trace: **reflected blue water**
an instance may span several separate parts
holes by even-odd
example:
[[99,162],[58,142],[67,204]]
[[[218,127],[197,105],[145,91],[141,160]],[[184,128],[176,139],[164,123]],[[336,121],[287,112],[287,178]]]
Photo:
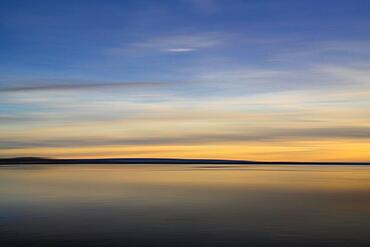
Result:
[[0,226],[1,246],[180,246],[370,246],[370,167],[362,166],[280,166],[168,165],[65,165],[51,166],[35,165],[33,166],[8,166],[0,168]]

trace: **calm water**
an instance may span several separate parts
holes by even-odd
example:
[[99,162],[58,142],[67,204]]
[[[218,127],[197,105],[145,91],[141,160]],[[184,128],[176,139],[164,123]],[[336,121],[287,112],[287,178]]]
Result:
[[0,168],[0,246],[166,246],[370,246],[370,167],[352,166],[260,166],[161,165],[77,165],[37,166],[9,166]]

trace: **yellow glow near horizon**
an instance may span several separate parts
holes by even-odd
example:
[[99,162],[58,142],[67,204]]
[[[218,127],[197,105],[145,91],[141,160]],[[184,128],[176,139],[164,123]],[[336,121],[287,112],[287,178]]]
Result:
[[361,142],[335,141],[319,141],[315,142],[297,142],[269,144],[244,143],[234,144],[192,145],[184,146],[180,145],[172,146],[99,146],[67,148],[65,147],[57,148],[39,148],[17,149],[10,152],[7,150],[0,150],[0,156],[35,156],[65,158],[86,158],[129,157],[140,157],[147,158],[152,157],[175,158],[204,158],[235,159],[269,161],[348,161],[365,162],[370,160],[370,143]]

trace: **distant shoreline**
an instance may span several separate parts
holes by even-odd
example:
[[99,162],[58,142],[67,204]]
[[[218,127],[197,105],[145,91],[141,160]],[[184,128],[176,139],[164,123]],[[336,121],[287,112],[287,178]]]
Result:
[[234,164],[245,165],[259,164],[268,165],[370,165],[370,162],[310,162],[278,161],[252,161],[236,160],[214,159],[188,159],[166,158],[112,158],[90,159],[55,159],[49,158],[27,157],[17,157],[15,158],[4,158],[0,159],[0,165],[21,165],[44,164],[48,164],[52,165],[57,164],[219,164],[236,165]]

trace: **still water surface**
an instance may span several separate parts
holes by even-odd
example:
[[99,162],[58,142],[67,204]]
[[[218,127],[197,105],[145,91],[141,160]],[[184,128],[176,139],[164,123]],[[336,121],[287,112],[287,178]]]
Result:
[[0,167],[0,246],[176,246],[370,246],[370,166],[271,166],[255,165],[249,166],[195,165],[59,165],[55,166],[37,165]]

